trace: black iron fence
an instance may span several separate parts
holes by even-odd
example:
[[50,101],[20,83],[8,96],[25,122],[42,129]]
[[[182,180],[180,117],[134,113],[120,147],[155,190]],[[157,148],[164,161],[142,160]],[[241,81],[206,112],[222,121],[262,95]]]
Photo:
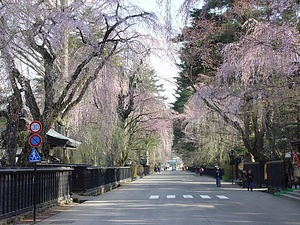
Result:
[[117,186],[120,181],[133,178],[132,177],[131,167],[109,167],[107,168],[95,167],[87,165],[75,165],[50,164],[46,165],[38,165],[36,172],[36,179],[34,179],[35,172],[33,168],[4,169],[0,169],[0,220],[16,216],[25,212],[33,210],[34,205],[40,207],[58,203],[64,200],[71,200],[71,192],[88,193],[96,190],[96,194],[104,187],[110,189]]
[[[204,174],[206,174],[206,175],[215,177],[216,175],[216,168],[214,167],[206,167],[204,170]],[[224,174],[224,169],[221,168],[221,173],[223,177]]]
[[254,175],[253,183],[257,186],[261,187],[264,186],[268,188],[269,189],[283,189],[287,188],[288,177],[287,170],[287,165],[286,161],[282,160],[278,160],[280,161],[261,162],[249,163],[251,162],[245,163],[244,164],[244,170],[248,171],[250,169],[253,171]]
[[251,169],[254,176],[253,177],[253,186],[256,187],[262,187],[267,185],[266,175],[266,171],[265,169],[266,163],[262,162],[245,162],[244,165],[244,169],[246,172],[250,170]]
[[30,210],[33,208],[34,204],[39,205],[47,203],[47,204],[51,204],[51,202],[57,202],[61,199],[65,199],[70,198],[70,185],[72,168],[39,168],[36,172],[36,179],[34,179],[34,168],[23,168],[21,169],[0,169],[0,219],[11,217]]
[[287,187],[288,180],[288,176],[287,171],[288,173],[287,167],[287,163],[284,161],[275,161],[273,162],[269,162],[268,161],[266,170],[267,174],[267,182],[268,188],[273,189],[283,189]]
[[132,178],[131,167],[105,167],[107,168],[89,166],[83,165],[73,166],[72,167],[74,170],[72,177],[72,192],[78,192],[85,193],[109,184],[112,185],[117,185],[120,181]]
[[[255,187],[266,187],[269,189],[286,189],[288,185],[288,169],[287,162],[283,160],[279,160],[281,161],[259,162],[245,162],[243,166],[243,170],[246,171],[252,170],[254,176],[253,181],[254,188]],[[206,167],[203,173],[209,176],[215,176],[215,167]],[[196,171],[194,167],[189,167],[190,172],[194,172]],[[237,167],[235,167],[236,173],[240,175],[242,171],[238,171]],[[224,175],[224,170],[222,170],[222,171]]]

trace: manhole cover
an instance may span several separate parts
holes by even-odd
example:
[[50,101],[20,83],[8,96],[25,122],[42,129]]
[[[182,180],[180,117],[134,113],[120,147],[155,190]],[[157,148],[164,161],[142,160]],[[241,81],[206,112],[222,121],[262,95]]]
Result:
[[62,221],[54,221],[50,223],[52,224],[70,224],[76,222],[73,220],[64,220]]

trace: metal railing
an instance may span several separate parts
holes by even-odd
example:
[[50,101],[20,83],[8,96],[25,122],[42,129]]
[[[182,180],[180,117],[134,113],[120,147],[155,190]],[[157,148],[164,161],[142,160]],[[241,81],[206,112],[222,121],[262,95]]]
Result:
[[119,182],[123,180],[130,179],[132,178],[131,167],[96,167],[85,165],[73,165],[72,167],[74,170],[72,177],[72,192],[86,192],[95,188],[101,187],[101,186],[109,184],[113,184]]
[[244,170],[247,172],[251,169],[254,176],[253,181],[253,186],[256,187],[262,187],[267,184],[267,181],[265,177],[266,172],[265,169],[265,165],[267,165],[263,162],[245,162],[244,165]]
[[268,188],[271,189],[283,189],[287,187],[288,178],[287,171],[287,166],[286,162],[282,160],[283,161],[277,161],[269,162],[268,161],[266,170],[268,178],[267,179]]
[[95,167],[87,165],[49,164],[47,165],[38,165],[36,172],[36,178],[34,179],[35,173],[34,168],[10,168],[0,169],[0,220],[3,219],[12,217],[31,210],[33,209],[34,205],[45,206],[52,204],[56,204],[63,200],[71,200],[71,192],[84,193],[88,193],[93,190],[101,187],[107,185],[117,186],[120,181],[131,179],[132,177],[131,167]]
[[34,168],[8,169],[0,169],[0,219],[7,218],[17,215],[24,212],[29,211],[33,208],[34,204],[38,205],[45,204],[57,203],[61,199],[65,199],[70,198],[70,185],[72,168],[38,168],[36,172],[36,179],[34,179]]

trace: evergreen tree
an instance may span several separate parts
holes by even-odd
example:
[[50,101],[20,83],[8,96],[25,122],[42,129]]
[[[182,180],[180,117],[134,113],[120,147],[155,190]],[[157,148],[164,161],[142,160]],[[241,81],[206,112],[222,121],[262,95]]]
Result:
[[228,13],[220,13],[223,11],[230,11],[232,5],[235,1],[230,0],[224,1],[210,0],[200,9],[194,9],[191,14],[191,25],[183,29],[181,34],[176,38],[175,37],[174,42],[181,43],[183,46],[180,51],[180,57],[181,63],[179,66],[180,70],[179,77],[176,77],[177,88],[176,93],[176,100],[173,104],[173,109],[181,113],[183,112],[183,106],[188,100],[197,90],[197,85],[200,83],[210,83],[215,75],[217,70],[222,62],[221,52],[225,44],[227,44],[238,40],[241,29],[241,25],[247,17],[244,18],[240,16],[240,22],[236,18],[228,17]]
[[[172,108],[179,113],[183,113],[185,105],[188,101],[196,92],[201,84],[209,84],[213,81],[218,69],[222,63],[222,58],[221,53],[224,45],[238,40],[239,36],[238,35],[241,31],[241,24],[238,20],[228,16],[228,13],[220,13],[223,11],[230,11],[232,5],[235,1],[230,0],[226,1],[219,1],[213,0],[208,2],[200,9],[194,9],[191,13],[191,25],[183,29],[181,34],[174,39],[174,42],[181,43],[182,47],[180,51],[180,56],[181,64],[179,65],[180,71],[179,76],[175,78],[177,83],[176,98]],[[179,121],[173,123],[174,129],[174,145],[177,150],[184,148],[186,148],[181,145],[177,142],[186,138],[183,131],[184,127]],[[187,147],[189,152],[198,147],[194,144],[190,143]],[[240,17],[239,19],[244,20],[245,18]]]
[[[296,115],[299,111],[293,102],[298,102],[299,90],[294,84],[299,84],[297,56],[298,51],[297,13],[300,5],[294,1],[285,1],[285,5],[280,1],[269,2],[263,1],[254,2],[250,1],[208,1],[200,11],[198,21],[194,20],[190,29],[183,30],[182,37],[184,47],[181,56],[183,60],[183,69],[179,87],[184,77],[187,81],[185,85],[195,82],[189,89],[195,91],[193,98],[198,100],[188,102],[189,106],[193,104],[200,105],[204,102],[208,108],[214,112],[236,131],[243,141],[244,147],[256,160],[275,159],[282,157],[287,133],[282,131],[286,128],[293,129],[289,124],[297,125],[299,120]],[[289,135],[294,135],[298,130],[293,130]],[[293,101],[287,97],[293,95]],[[194,73],[198,68],[201,73]]]

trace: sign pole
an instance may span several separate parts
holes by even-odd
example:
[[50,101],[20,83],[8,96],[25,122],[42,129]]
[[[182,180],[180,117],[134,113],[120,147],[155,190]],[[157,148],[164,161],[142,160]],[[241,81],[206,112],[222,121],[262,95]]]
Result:
[[33,220],[35,223],[36,219],[36,205],[37,183],[37,162],[40,162],[41,160],[40,156],[36,148],[34,147],[39,147],[42,143],[42,137],[38,134],[42,129],[42,125],[40,121],[34,121],[30,123],[29,129],[32,134],[29,138],[29,144],[33,147],[31,152],[29,156],[29,163],[34,163],[33,185]]
[[232,163],[232,169],[231,173],[232,179],[232,185],[233,183],[233,167],[234,165]]
[[36,219],[36,196],[37,184],[36,180],[37,182],[37,164],[38,163],[34,162],[34,174],[33,179],[34,183],[33,194],[33,203],[34,207],[33,212],[33,220],[35,223]]

